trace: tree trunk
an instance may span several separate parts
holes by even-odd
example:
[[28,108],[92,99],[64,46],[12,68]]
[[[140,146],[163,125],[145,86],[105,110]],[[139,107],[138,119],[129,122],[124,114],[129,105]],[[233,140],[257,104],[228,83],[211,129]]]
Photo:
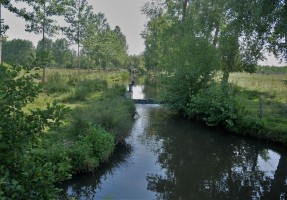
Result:
[[80,76],[80,56],[79,58],[80,55],[80,51],[79,53],[80,46],[78,41],[78,76]]
[[0,2],[0,65],[2,62],[2,14],[1,16],[2,12],[1,14],[2,9],[2,5]]
[[80,51],[79,53],[80,49],[80,9],[79,7],[78,14],[78,27],[77,34],[77,38],[78,42],[77,40],[78,46],[78,76],[80,76],[80,56],[79,58],[80,54]]
[[42,79],[42,83],[46,82],[45,81],[46,73],[46,67],[44,65],[43,67]]
[[228,84],[229,77],[229,73],[228,69],[223,69],[223,73],[222,82],[221,83],[223,87],[226,87]]
[[182,18],[182,22],[184,22],[186,18],[186,13],[188,0],[183,0],[183,9]]
[[216,47],[217,45],[218,40],[219,28],[219,24],[217,24],[216,27],[215,34],[213,40],[213,46]]
[[[45,21],[46,17],[46,10],[45,1],[44,4],[44,16],[45,14],[42,26],[42,38],[43,42],[42,51],[45,51],[46,48],[45,43],[45,27],[46,19]],[[42,79],[42,83],[44,83],[46,78],[46,74],[44,60],[45,59],[42,55],[42,66],[43,70]]]

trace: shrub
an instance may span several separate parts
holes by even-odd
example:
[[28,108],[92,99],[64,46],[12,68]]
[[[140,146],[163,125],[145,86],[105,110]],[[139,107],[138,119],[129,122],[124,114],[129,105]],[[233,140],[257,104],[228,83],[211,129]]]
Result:
[[231,130],[236,133],[243,135],[258,136],[256,137],[260,138],[264,135],[260,135],[260,133],[265,131],[264,126],[264,124],[262,120],[260,120],[258,116],[246,115],[241,115],[238,119],[237,126],[233,127],[232,128]]
[[[238,104],[236,103],[234,95],[231,93],[227,96],[222,88],[222,87],[214,83],[209,87],[205,89],[201,89],[198,93],[192,96],[189,106],[188,113],[189,117],[195,118],[194,117],[198,118],[202,120],[209,126],[223,126],[227,128],[231,128],[235,125],[238,118]],[[229,91],[232,91],[232,88],[230,86]]]
[[189,105],[191,98],[191,96],[196,94],[201,88],[206,88],[214,77],[215,73],[219,66],[219,59],[216,52],[216,49],[206,41],[200,38],[187,36],[181,39],[182,43],[179,43],[174,53],[170,56],[166,57],[167,60],[164,63],[170,71],[170,75],[165,78],[163,84],[166,85],[165,91],[162,98],[166,105],[173,110],[179,112],[180,114],[187,115]]
[[69,148],[69,156],[71,160],[73,168],[73,171],[78,172],[84,171],[85,172],[90,172],[94,170],[100,163],[106,161],[113,151],[115,143],[114,140],[114,136],[103,129],[99,127],[93,125],[89,125],[85,134],[80,136],[78,140]]

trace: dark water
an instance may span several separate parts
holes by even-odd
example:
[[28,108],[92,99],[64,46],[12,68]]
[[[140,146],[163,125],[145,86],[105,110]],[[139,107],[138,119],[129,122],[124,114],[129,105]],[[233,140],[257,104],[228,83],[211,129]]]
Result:
[[[130,135],[125,144],[118,146],[110,163],[104,165],[94,174],[76,176],[71,180],[64,183],[63,187],[67,197],[78,199],[189,199],[193,200],[216,199],[287,199],[287,161],[286,148],[269,144],[224,133],[212,131],[199,125],[183,119],[170,118],[164,109],[158,105],[137,105],[138,118],[136,119]],[[144,91],[144,87],[138,86],[134,91]]]

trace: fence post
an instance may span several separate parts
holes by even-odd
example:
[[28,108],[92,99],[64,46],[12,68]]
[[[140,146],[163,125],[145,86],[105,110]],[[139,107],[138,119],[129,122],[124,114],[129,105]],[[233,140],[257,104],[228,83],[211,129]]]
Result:
[[259,99],[259,118],[262,119],[263,115],[263,101],[261,96]]

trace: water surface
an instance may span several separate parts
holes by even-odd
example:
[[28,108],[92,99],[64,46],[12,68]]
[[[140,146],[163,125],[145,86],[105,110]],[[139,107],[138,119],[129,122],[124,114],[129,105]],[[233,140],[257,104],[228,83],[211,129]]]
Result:
[[[158,105],[136,105],[138,117],[135,121],[130,136],[126,139],[126,143],[118,146],[110,162],[105,164],[93,174],[80,175],[74,176],[72,180],[65,182],[63,186],[66,195],[78,199],[191,199],[197,200],[208,199],[287,199],[287,159],[285,147],[268,144],[263,142],[208,129],[185,119],[169,117],[165,109]],[[144,91],[145,86],[137,86],[134,91]],[[140,96],[144,99],[144,94],[133,94]]]

